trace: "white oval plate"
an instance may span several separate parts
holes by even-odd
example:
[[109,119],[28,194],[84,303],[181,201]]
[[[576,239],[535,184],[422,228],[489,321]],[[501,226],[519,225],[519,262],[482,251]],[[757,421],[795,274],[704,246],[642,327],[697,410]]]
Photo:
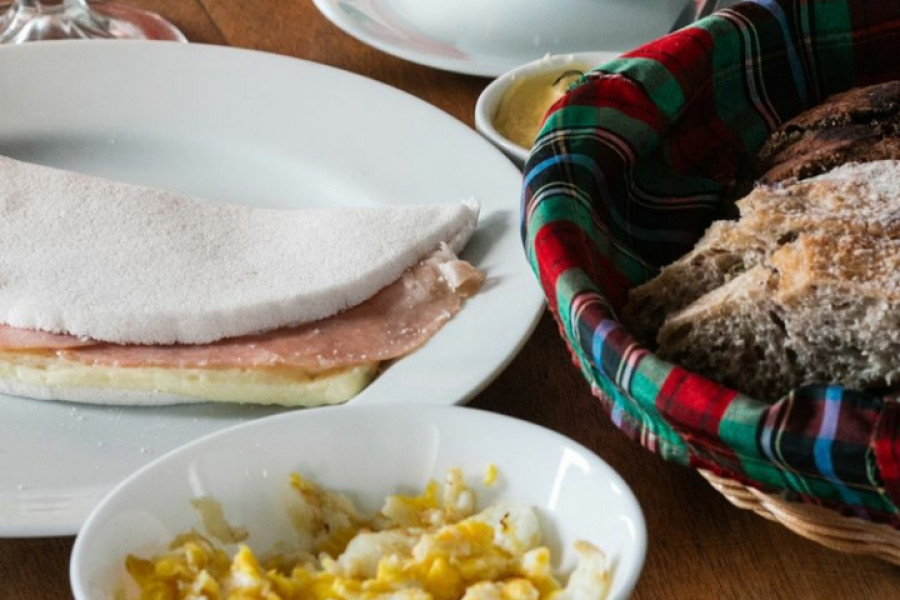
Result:
[[686,4],[684,0],[312,0],[320,12],[346,33],[380,50],[409,61],[445,70],[468,74],[495,77],[515,67],[547,55],[586,51],[605,51],[617,54],[652,40],[668,32]]
[[[289,474],[296,472],[329,489],[346,492],[365,513],[376,512],[387,494],[419,492],[430,478],[441,480],[449,466],[459,466],[478,492],[481,506],[503,498],[537,508],[550,550],[561,560],[556,567],[568,572],[574,565],[573,542],[584,538],[604,551],[615,568],[609,600],[627,598],[639,575],[645,557],[646,533],[642,512],[630,489],[617,473],[593,453],[564,436],[532,424],[496,414],[458,407],[408,406],[348,406],[281,415],[229,429],[179,449],[141,470],[113,491],[90,516],[73,546],[70,575],[77,600],[113,599],[128,578],[123,561],[128,552],[147,557],[164,550],[176,535],[194,528],[202,532],[202,523],[189,500],[208,495],[222,504],[226,519],[234,526],[248,527],[249,545],[260,553],[283,544],[296,547],[295,534],[286,510]],[[479,482],[488,462],[499,467],[497,484],[485,489]]]
[[[189,193],[221,201],[278,207],[455,202],[474,195],[483,203],[478,230],[463,255],[489,273],[485,288],[427,346],[389,367],[354,403],[367,404],[398,402],[452,404],[469,400],[504,368],[527,339],[542,309],[542,295],[524,259],[518,236],[519,173],[509,161],[467,126],[412,96],[360,76],[296,59],[220,47],[178,44],[82,41],[0,46],[0,153],[26,160]],[[117,408],[47,402],[0,396],[0,536],[73,535],[95,503],[119,481],[158,455],[217,429],[279,411],[273,408],[209,405],[156,408]]]

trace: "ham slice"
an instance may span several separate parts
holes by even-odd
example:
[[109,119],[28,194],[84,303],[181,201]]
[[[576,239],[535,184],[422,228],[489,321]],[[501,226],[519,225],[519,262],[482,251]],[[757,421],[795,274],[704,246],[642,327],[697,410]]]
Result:
[[443,324],[460,310],[462,299],[477,290],[484,278],[484,274],[444,249],[406,271],[400,279],[384,288],[370,299],[335,316],[311,323],[256,335],[244,336],[200,345],[123,345],[0,325],[0,351],[54,354],[61,359],[92,365],[123,367],[203,368],[238,368],[242,369],[297,368],[313,372],[393,359],[404,355],[423,345]]
[[72,336],[55,334],[47,332],[11,327],[0,323],[0,350],[15,350],[19,351],[26,350],[38,351],[47,349],[58,350],[88,346],[95,344],[93,341]]

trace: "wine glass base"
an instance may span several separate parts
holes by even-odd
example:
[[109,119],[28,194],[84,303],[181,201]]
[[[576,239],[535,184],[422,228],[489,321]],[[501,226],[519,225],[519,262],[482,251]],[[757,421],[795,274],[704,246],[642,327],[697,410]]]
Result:
[[127,5],[114,2],[94,2],[89,8],[60,5],[35,9],[23,8],[16,3],[4,8],[5,12],[0,15],[0,43],[20,43],[30,41],[72,39],[142,39],[187,42],[185,36],[173,25],[157,14]]

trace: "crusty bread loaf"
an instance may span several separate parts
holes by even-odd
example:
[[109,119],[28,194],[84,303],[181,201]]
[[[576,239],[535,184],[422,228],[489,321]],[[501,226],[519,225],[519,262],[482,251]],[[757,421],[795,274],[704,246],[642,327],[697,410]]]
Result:
[[737,226],[736,222],[720,221],[713,224],[692,251],[674,263],[662,269],[658,276],[646,283],[631,290],[628,301],[621,316],[628,329],[638,340],[650,347],[654,346],[657,332],[668,314],[686,306],[707,292],[722,285],[760,260],[760,255],[765,253],[765,243]]
[[801,179],[817,175],[848,162],[865,162],[883,159],[900,158],[900,80],[854,89],[831,96],[822,103],[786,122],[773,133],[759,152],[753,164],[755,178],[767,182]]
[[900,236],[900,196],[897,192],[900,161],[877,161],[840,167],[828,173],[800,182],[771,186],[761,186],[737,203],[741,216],[739,221],[720,221],[713,224],[691,252],[662,270],[656,278],[632,290],[622,317],[629,329],[639,340],[650,346],[665,318],[763,261],[780,247],[805,232],[830,232],[834,235],[852,232],[862,235]]
[[839,383],[859,388],[893,385],[900,377],[898,354],[900,314],[894,307],[898,300],[900,221],[900,80],[842,92],[781,125],[732,183],[722,212],[739,220],[714,223],[690,253],[662,270],[658,277],[632,290],[621,318],[641,342],[657,349],[661,356],[759,398],[774,399],[801,383]]
[[831,233],[800,234],[797,239],[782,246],[766,260],[668,318],[659,333],[659,355],[757,398],[773,400],[800,384],[837,382],[855,388],[883,387],[898,382],[900,375],[900,239],[880,238],[857,231],[835,236]]
[[825,101],[787,121],[774,131],[755,157],[746,163],[733,185],[730,197],[739,198],[747,194],[757,182],[771,183],[815,176],[845,163],[893,159],[900,159],[900,80],[853,89],[829,97]]
[[786,333],[779,314],[772,303],[772,296],[777,290],[777,272],[765,266],[757,265],[670,316],[660,330],[658,354],[665,359],[758,398],[777,397],[785,385],[789,389],[800,381],[790,366],[794,358],[785,343]]

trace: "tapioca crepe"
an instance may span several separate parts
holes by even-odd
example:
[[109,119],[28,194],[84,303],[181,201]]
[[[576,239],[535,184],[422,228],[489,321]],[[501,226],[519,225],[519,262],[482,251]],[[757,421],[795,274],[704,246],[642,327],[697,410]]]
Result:
[[456,257],[475,229],[479,207],[473,200],[454,204],[301,210],[275,210],[220,203],[169,192],[0,158],[0,391],[36,397],[111,403],[164,403],[197,400],[242,401],[306,405],[339,402],[358,392],[375,374],[379,363],[418,348],[461,306],[462,298],[476,289],[484,274]]

